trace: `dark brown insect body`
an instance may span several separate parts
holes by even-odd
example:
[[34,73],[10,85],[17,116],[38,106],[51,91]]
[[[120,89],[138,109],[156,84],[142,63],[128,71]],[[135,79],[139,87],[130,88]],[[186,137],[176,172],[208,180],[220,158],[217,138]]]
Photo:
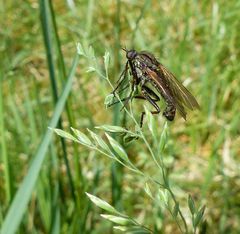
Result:
[[[132,88],[129,97],[123,99],[126,105],[129,100],[133,98],[145,99],[151,103],[156,110],[151,113],[156,114],[160,112],[160,109],[157,103],[160,99],[158,95],[152,90],[154,88],[158,91],[165,101],[166,103],[166,108],[162,114],[170,121],[174,120],[176,109],[186,121],[186,114],[184,106],[192,110],[195,108],[200,108],[196,100],[190,92],[176,79],[174,75],[170,72],[160,63],[156,59],[153,55],[148,52],[143,51],[138,53],[137,51],[133,50],[128,51],[124,49],[126,52],[126,56],[128,60],[125,66],[125,68],[118,82],[117,86],[113,92],[114,95],[126,78],[127,73],[130,67],[130,72],[132,76]],[[134,95],[135,91],[140,85],[141,95]],[[143,111],[141,118],[140,126],[142,126],[143,117],[145,113]]]

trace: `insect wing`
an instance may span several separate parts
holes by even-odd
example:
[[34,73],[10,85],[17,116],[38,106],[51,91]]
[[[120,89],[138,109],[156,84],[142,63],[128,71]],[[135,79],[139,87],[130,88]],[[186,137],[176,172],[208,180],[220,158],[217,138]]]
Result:
[[199,110],[200,107],[198,103],[191,93],[182,85],[180,81],[178,81],[174,75],[163,66],[164,65],[159,64],[159,66],[158,66],[161,72],[164,76],[164,77],[168,82],[170,88],[175,97],[175,99],[180,101],[184,105],[190,109],[192,110],[196,108],[198,108]]
[[186,113],[184,107],[181,102],[181,101],[177,99],[178,98],[173,95],[174,94],[172,90],[170,89],[169,88],[169,81],[165,79],[166,78],[159,74],[158,74],[150,69],[148,68],[147,67],[146,71],[148,75],[154,82],[157,86],[156,88],[164,98],[164,99],[168,99],[171,103],[175,105],[182,117],[186,120]]

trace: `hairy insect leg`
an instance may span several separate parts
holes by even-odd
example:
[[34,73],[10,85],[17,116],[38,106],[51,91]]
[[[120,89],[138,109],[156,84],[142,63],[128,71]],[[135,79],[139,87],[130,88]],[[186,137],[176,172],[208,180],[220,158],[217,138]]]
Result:
[[131,88],[131,92],[127,98],[125,99],[124,104],[120,111],[125,107],[126,107],[129,101],[133,98],[135,97],[133,95],[136,90],[135,88],[137,87],[136,84],[133,83]]
[[[150,95],[152,100],[156,102],[159,101],[160,101],[160,99],[158,95],[152,90],[146,86],[144,85],[143,84],[142,89],[143,89]],[[144,99],[146,99],[145,97]]]
[[113,93],[114,95],[117,90],[122,84],[125,80],[127,72],[129,68],[128,66],[128,62],[127,62],[124,69],[121,74],[117,82],[117,86],[115,88],[112,93]]
[[[160,109],[156,102],[157,101],[161,100],[160,99],[152,90],[145,86],[142,86],[141,89],[143,97],[157,110],[155,111],[151,111],[152,114],[158,114],[160,113]],[[141,128],[143,124],[143,120],[144,118],[145,112],[142,112],[140,122],[140,126]],[[155,95],[156,95],[158,99],[156,100],[151,97],[150,94],[154,96]]]
[[[128,84],[120,90],[119,89],[118,94],[120,94],[121,93],[129,87],[129,84]],[[108,107],[110,107],[120,102],[119,100],[116,101],[108,105]],[[121,101],[125,101],[126,99],[127,98],[123,98],[122,100],[121,98]],[[117,97],[115,95],[114,93],[114,97]]]
[[[127,98],[124,98],[120,100],[118,100],[114,102],[107,106],[109,107],[114,105],[120,102],[120,101],[123,102],[124,102],[129,99],[129,97],[125,97]],[[144,97],[140,96],[135,96],[132,98],[146,99]]]
[[118,95],[119,94],[125,90],[129,87],[129,84],[128,84],[120,90],[118,91]]
[[[129,99],[129,97],[125,97],[127,98],[124,98],[120,100],[118,100],[110,104],[108,107],[112,106],[120,102],[120,101],[123,102]],[[146,98],[142,96],[138,95],[132,97],[135,99],[139,99],[146,100]]]
[[121,111],[125,108],[123,107],[126,107],[130,99],[134,98],[134,96],[132,96],[133,92],[132,90],[130,94],[126,99],[125,97],[124,104],[121,109],[120,111]]

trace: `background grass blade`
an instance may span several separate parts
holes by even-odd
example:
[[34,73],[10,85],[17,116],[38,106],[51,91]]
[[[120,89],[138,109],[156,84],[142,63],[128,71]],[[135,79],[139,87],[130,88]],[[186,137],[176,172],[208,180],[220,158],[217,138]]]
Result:
[[[43,35],[46,52],[46,56],[48,64],[50,81],[51,81],[51,85],[53,96],[53,100],[55,104],[58,100],[58,89],[60,89],[60,82],[64,80],[66,75],[64,61],[61,53],[60,42],[58,35],[56,31],[58,26],[56,25],[54,13],[51,1],[45,0],[40,0],[40,15],[42,26]],[[61,146],[62,148],[64,161],[66,165],[69,182],[69,186],[74,200],[76,200],[74,189],[74,185],[72,175],[69,164],[65,140],[61,137]],[[54,47],[56,43],[56,49],[58,53],[59,63],[60,76],[63,80],[57,80],[57,69],[55,68]],[[58,128],[62,129],[62,120],[60,117],[58,124]],[[52,39],[53,35],[55,36],[56,42],[55,44]],[[69,113],[68,111],[68,116],[70,116]],[[52,31],[54,33],[52,36]]]

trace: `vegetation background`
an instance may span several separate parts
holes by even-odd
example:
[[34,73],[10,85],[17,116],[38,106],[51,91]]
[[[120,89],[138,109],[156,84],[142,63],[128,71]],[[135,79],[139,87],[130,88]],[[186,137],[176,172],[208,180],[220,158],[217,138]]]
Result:
[[[191,194],[197,206],[207,205],[204,216],[204,230],[208,233],[240,233],[240,176],[239,172],[240,152],[240,113],[239,109],[240,83],[239,75],[240,71],[240,0],[226,1],[222,0],[214,1],[146,1],[114,0],[98,1],[94,0],[64,1],[31,0],[21,1],[0,1],[0,50],[1,54],[0,69],[0,126],[1,148],[0,181],[0,221],[3,233],[93,233],[119,233],[112,229],[112,224],[100,216],[102,210],[92,204],[85,192],[96,195],[111,204],[120,211],[134,218],[157,233],[178,233],[179,230],[170,215],[150,199],[143,190],[146,180],[97,152],[83,146],[56,136],[48,127],[61,128],[69,132],[71,126],[86,133],[88,128],[103,137],[103,133],[93,127],[106,124],[122,126],[126,125],[133,130],[135,125],[120,111],[120,105],[110,109],[104,108],[104,99],[112,90],[108,83],[95,72],[86,72],[94,61],[104,71],[103,56],[107,50],[110,54],[109,78],[113,84],[117,80],[126,61],[125,54],[121,47],[150,51],[182,81],[194,95],[201,106],[201,110],[189,113],[186,122],[178,116],[174,122],[168,125],[169,137],[164,151],[166,164],[172,186],[188,223],[191,223],[186,195]],[[152,176],[156,175],[157,169],[151,160],[145,144],[139,139],[126,145],[122,142],[129,158],[138,168]],[[93,48],[95,55],[94,59],[76,55],[76,45],[79,41],[86,48]],[[160,114],[154,117],[158,124],[157,133],[161,134],[165,120]],[[142,102],[133,102],[137,120],[142,107]],[[146,124],[142,130],[151,143],[151,136]],[[115,134],[114,138],[121,142],[121,137]]]

